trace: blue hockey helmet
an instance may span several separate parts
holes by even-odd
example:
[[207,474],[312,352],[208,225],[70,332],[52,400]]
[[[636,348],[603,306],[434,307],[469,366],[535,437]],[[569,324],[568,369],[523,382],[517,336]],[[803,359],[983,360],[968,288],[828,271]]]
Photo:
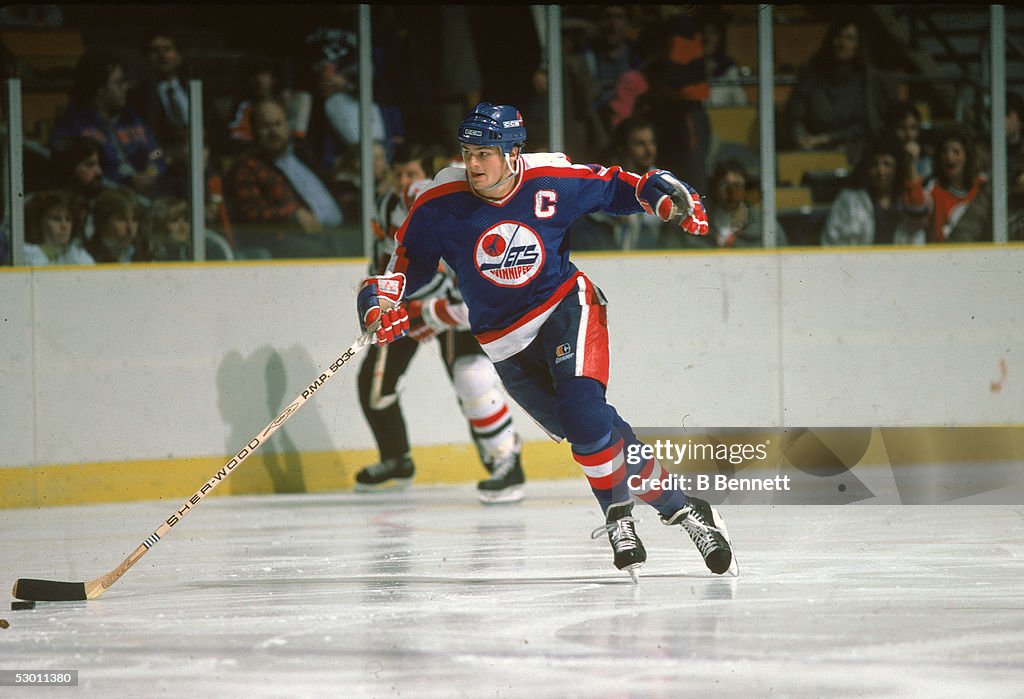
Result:
[[499,146],[504,154],[509,155],[514,147],[522,148],[526,140],[527,133],[521,114],[515,107],[508,105],[495,105],[488,102],[481,102],[459,123],[458,140],[464,144],[483,146]]

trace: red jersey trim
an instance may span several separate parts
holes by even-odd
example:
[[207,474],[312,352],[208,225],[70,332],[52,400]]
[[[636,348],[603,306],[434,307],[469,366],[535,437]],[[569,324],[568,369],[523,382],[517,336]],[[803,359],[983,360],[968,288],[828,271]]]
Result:
[[407,226],[412,214],[417,208],[433,198],[461,191],[472,191],[467,181],[454,181],[428,188],[417,197],[405,220],[394,236],[396,241],[401,246]]
[[575,274],[560,285],[546,302],[534,308],[510,326],[502,329],[487,331],[475,336],[482,345],[496,341],[520,328],[539,316],[552,309],[576,288],[577,280],[583,273],[577,270]]

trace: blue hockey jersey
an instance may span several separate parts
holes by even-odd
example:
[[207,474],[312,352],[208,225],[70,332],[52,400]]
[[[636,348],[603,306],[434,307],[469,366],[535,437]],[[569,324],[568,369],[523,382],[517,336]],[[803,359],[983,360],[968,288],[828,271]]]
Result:
[[618,216],[642,212],[634,192],[639,176],[616,167],[571,164],[562,154],[540,153],[522,155],[515,189],[498,201],[476,195],[467,182],[465,168],[451,167],[441,171],[430,188],[420,195],[396,235],[397,246],[388,270],[406,274],[408,296],[432,278],[441,258],[454,270],[461,294],[468,308],[471,329],[493,362],[504,359],[527,347],[558,303],[576,288],[581,273],[569,258],[570,242],[567,229],[580,215],[600,211]]

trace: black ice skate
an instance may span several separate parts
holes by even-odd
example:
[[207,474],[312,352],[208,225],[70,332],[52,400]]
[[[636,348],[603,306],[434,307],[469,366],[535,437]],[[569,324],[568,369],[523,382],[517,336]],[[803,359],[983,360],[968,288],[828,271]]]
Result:
[[374,492],[401,491],[407,489],[412,483],[415,470],[413,462],[407,454],[403,456],[385,459],[379,463],[367,467],[356,473],[354,489],[355,492]]
[[722,519],[717,510],[704,500],[690,496],[685,506],[670,517],[660,516],[665,525],[680,525],[688,534],[702,555],[707,566],[714,574],[722,574],[729,570],[733,559],[730,539]]
[[596,528],[591,535],[595,540],[606,531],[614,553],[614,564],[620,570],[624,570],[630,575],[634,582],[638,582],[639,569],[646,560],[646,551],[635,530],[635,521],[632,515],[633,502],[626,502],[611,505],[608,509],[606,515],[606,525]]
[[513,503],[523,500],[525,477],[521,464],[521,443],[517,435],[514,451],[503,457],[498,457],[484,462],[486,467],[491,474],[489,478],[478,482],[477,487],[480,501],[485,504]]

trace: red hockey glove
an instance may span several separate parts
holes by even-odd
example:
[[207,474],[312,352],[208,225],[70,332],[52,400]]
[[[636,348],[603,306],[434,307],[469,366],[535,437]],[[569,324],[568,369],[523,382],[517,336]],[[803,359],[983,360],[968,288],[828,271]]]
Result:
[[693,235],[707,235],[709,228],[706,213],[696,190],[667,171],[663,170],[656,170],[647,173],[641,177],[636,186],[636,198],[646,212],[657,216],[664,221],[669,221],[681,214],[680,227]]
[[374,344],[380,346],[385,345],[404,335],[409,328],[409,319],[405,308],[401,303],[405,287],[405,275],[400,273],[368,277],[361,285],[357,297],[357,310],[362,330],[374,332]]
[[409,316],[409,335],[418,341],[423,342],[438,334],[458,325],[458,321],[449,313],[449,301],[445,299],[428,299],[424,300],[413,300],[406,303]]

